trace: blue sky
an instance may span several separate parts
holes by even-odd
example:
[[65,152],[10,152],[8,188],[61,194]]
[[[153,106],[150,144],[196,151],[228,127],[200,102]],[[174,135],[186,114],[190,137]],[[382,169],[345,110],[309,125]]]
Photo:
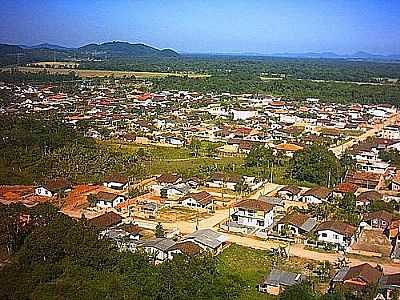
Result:
[[119,41],[140,42],[162,48],[171,48],[181,52],[228,52],[233,53],[248,52],[269,53],[284,52],[333,51],[339,53],[352,53],[358,51],[365,51],[382,54],[400,54],[400,0],[367,0],[363,1],[353,0],[342,1],[328,0],[324,1],[310,0],[279,0],[275,1],[261,0],[230,1],[224,0],[188,0],[184,1],[170,0],[161,1],[149,0],[89,0],[85,1],[69,0],[32,0],[28,1],[16,0],[1,0],[0,42],[4,43],[32,45],[44,42],[54,43],[66,46],[79,46],[92,42]]

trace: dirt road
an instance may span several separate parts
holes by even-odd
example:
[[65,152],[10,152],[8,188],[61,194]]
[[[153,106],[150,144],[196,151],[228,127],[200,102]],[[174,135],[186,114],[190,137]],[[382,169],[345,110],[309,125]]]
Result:
[[354,145],[360,142],[364,141],[368,138],[374,136],[386,126],[394,124],[398,120],[400,115],[396,113],[391,116],[384,121],[378,124],[375,124],[373,128],[369,130],[357,137],[355,137],[349,141],[341,145],[334,147],[330,148],[331,151],[338,157],[340,157],[346,150],[350,148]]

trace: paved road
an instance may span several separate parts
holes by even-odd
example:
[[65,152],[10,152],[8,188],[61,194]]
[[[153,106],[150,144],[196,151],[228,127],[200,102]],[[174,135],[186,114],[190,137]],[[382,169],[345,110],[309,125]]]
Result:
[[394,124],[399,119],[400,115],[396,113],[391,116],[384,121],[378,124],[375,124],[373,128],[369,130],[357,137],[355,137],[349,141],[341,145],[334,147],[330,148],[331,151],[338,157],[340,157],[346,150],[350,148],[354,145],[360,142],[365,141],[368,137],[372,137],[376,135],[379,131],[381,131],[383,127]]

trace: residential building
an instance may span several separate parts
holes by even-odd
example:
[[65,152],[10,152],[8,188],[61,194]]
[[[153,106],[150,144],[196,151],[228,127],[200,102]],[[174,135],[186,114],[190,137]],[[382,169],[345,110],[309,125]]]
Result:
[[258,228],[267,228],[273,224],[273,206],[266,202],[258,200],[248,199],[244,199],[235,205],[233,211],[231,215],[231,220],[235,222],[240,225]]
[[276,296],[283,292],[286,288],[300,283],[305,280],[305,276],[299,273],[288,272],[276,269],[273,269],[258,285],[258,290],[261,292],[270,294]]

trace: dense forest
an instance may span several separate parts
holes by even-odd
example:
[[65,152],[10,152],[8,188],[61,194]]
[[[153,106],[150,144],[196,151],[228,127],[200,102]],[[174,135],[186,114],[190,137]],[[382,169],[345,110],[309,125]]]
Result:
[[[0,246],[6,246],[12,256],[13,263],[0,271],[0,299],[233,299],[237,297],[244,282],[230,274],[219,275],[218,259],[207,254],[191,258],[184,256],[178,256],[174,260],[155,266],[150,257],[141,252],[135,253],[120,253],[108,240],[98,239],[98,229],[94,228],[84,219],[77,221],[56,211],[51,205],[43,204],[30,209],[17,205],[6,206],[0,205]],[[21,217],[30,215],[30,222],[25,223]]]
[[98,145],[94,140],[84,137],[82,132],[84,129],[79,127],[75,130],[67,126],[60,120],[54,116],[41,116],[31,117],[5,117],[0,119],[0,176],[0,184],[30,184],[37,183],[60,176],[67,177],[75,182],[97,182],[116,170],[130,176],[137,174],[141,169],[140,158],[135,154],[123,153]]
[[260,75],[273,76],[279,77],[281,74],[287,78],[297,79],[333,80],[344,81],[367,82],[375,82],[377,78],[400,78],[400,63],[394,62],[362,61],[355,61],[343,59],[312,59],[269,57],[227,56],[216,56],[182,56],[178,58],[162,58],[152,59],[148,58],[126,59],[116,59],[110,60],[81,62],[80,68],[85,69],[94,69],[136,71],[173,72],[187,72],[206,73],[212,75],[223,75],[231,73],[235,73],[260,76]]

